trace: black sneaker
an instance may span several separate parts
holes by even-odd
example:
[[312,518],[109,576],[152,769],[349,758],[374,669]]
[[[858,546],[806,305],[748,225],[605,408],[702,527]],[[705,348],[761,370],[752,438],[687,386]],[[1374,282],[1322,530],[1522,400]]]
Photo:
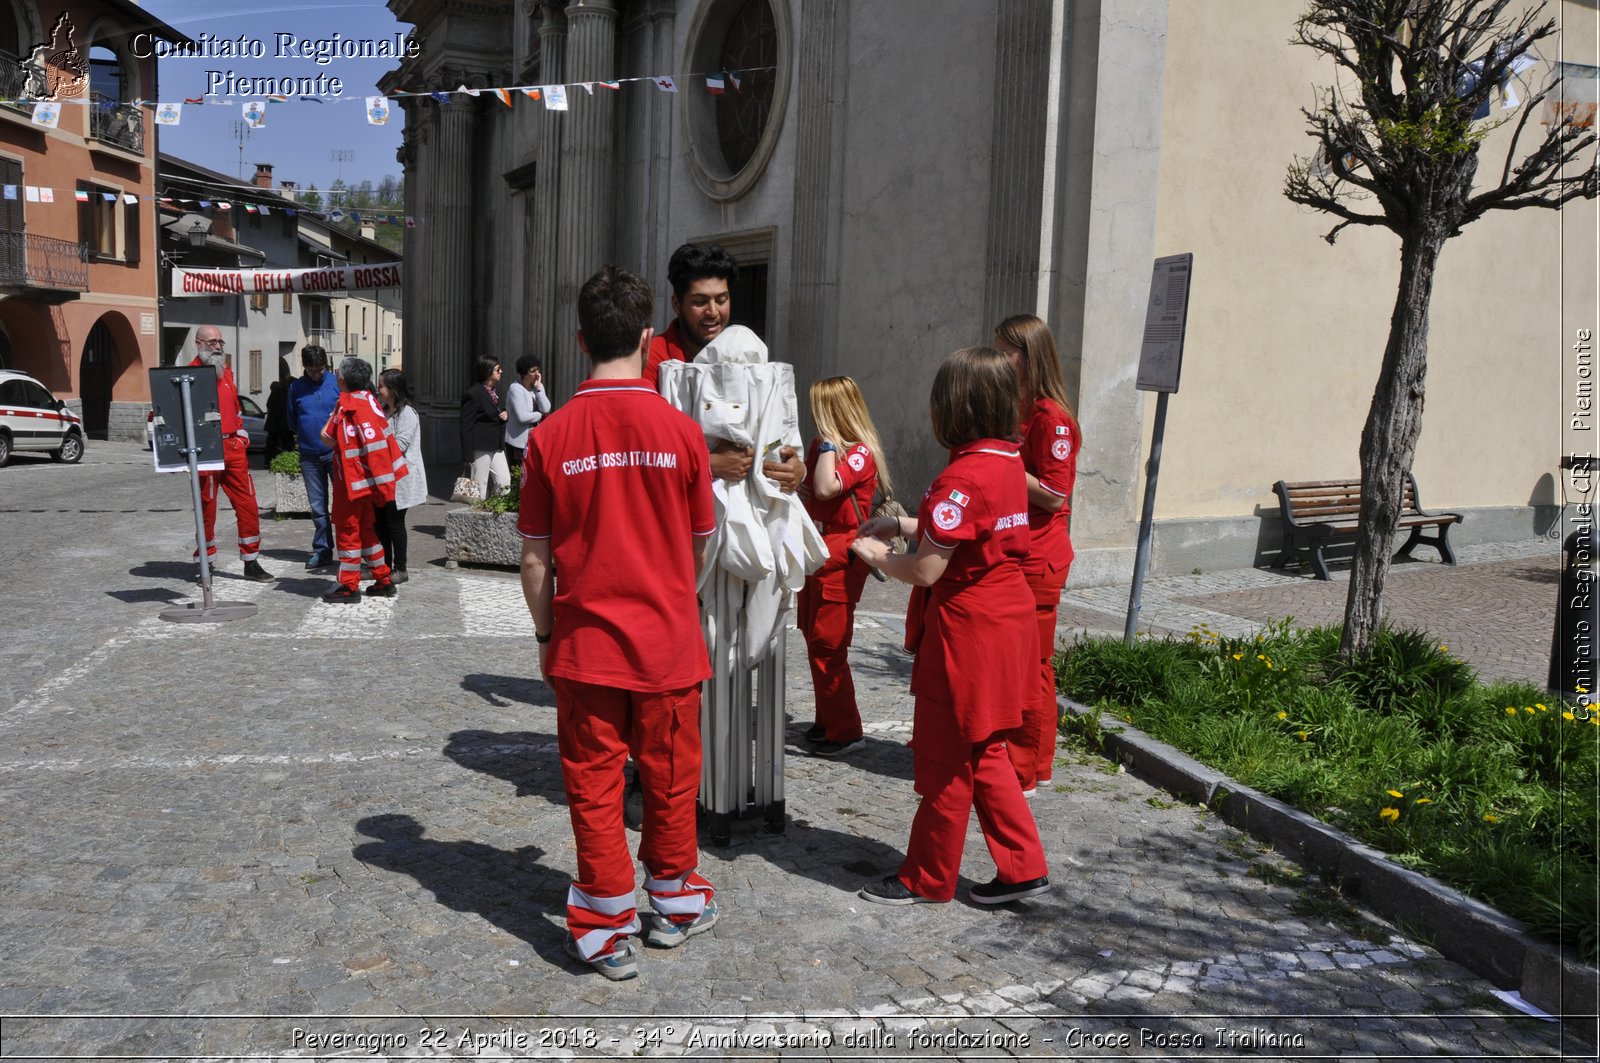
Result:
[[342,603],[346,604],[357,603],[362,599],[359,591],[348,588],[341,584],[333,591],[322,596],[321,601],[335,604]]
[[243,570],[243,575],[245,579],[257,582],[273,582],[275,577],[268,573],[256,559],[244,563]]
[[971,887],[969,891],[969,898],[973,903],[983,905],[997,905],[1044,893],[1051,887],[1047,877],[1042,877],[1014,884],[1004,883],[997,876],[988,883]]
[[365,594],[370,597],[382,597],[391,598],[396,597],[397,592],[392,579],[379,582],[375,582],[365,589]]
[[804,731],[803,738],[807,743],[819,743],[825,740],[826,736],[826,728],[820,724],[813,724]]
[[907,905],[921,903],[945,903],[913,893],[896,874],[888,876],[876,882],[868,883],[859,890],[859,895],[868,901],[888,905]]
[[810,750],[814,755],[827,758],[837,757],[861,748],[865,747],[865,740],[864,736],[845,742],[834,742],[823,740],[812,745]]

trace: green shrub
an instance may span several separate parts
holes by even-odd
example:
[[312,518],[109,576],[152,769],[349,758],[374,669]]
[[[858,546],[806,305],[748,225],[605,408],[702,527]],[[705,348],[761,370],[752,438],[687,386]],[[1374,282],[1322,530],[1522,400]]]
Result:
[[510,483],[507,487],[485,499],[471,503],[472,508],[500,514],[507,513],[515,513],[520,511],[520,494],[522,467],[518,466],[511,469]]
[[1238,780],[1328,820],[1387,853],[1398,863],[1427,871],[1574,947],[1591,963],[1598,957],[1596,882],[1600,877],[1600,808],[1593,797],[1600,774],[1600,727],[1592,709],[1557,703],[1531,683],[1479,683],[1470,668],[1424,632],[1381,629],[1373,657],[1347,666],[1338,657],[1338,628],[1294,629],[1287,619],[1246,638],[1224,636],[1201,625],[1183,639],[1142,639],[1130,648],[1119,639],[1081,639],[1055,660],[1061,690],[1098,710],[1093,720],[1074,719],[1070,726],[1092,750],[1103,728],[1098,709],[1110,712]]
[[284,451],[274,456],[268,467],[271,472],[279,474],[297,477],[301,476],[298,451]]

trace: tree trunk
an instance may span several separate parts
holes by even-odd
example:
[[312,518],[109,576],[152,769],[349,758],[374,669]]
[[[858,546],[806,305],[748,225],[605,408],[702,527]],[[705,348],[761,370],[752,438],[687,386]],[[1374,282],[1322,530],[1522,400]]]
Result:
[[1359,447],[1363,490],[1340,654],[1346,660],[1368,654],[1381,617],[1381,598],[1391,558],[1390,548],[1402,502],[1406,476],[1412,465],[1422,419],[1430,302],[1437,259],[1445,241],[1442,233],[1424,230],[1403,236],[1401,276],[1382,368]]

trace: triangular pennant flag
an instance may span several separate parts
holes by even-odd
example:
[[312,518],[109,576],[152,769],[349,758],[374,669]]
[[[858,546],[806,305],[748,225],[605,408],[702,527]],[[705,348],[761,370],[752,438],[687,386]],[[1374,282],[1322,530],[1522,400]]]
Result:
[[77,202],[86,203],[89,201],[89,193],[85,190],[80,190],[74,191],[74,196]]
[[385,125],[389,118],[389,101],[383,96],[366,97],[366,112],[368,124],[378,126]]
[[139,202],[139,198],[137,195],[130,193],[123,193],[123,202],[127,205],[133,205]]
[[102,199],[107,202],[115,202],[117,198],[116,194],[111,192],[102,192]]
[[232,209],[232,204],[228,202],[218,201],[215,205],[217,210],[222,211],[228,211]]
[[712,95],[722,95],[725,91],[725,82],[722,77],[714,75],[708,75],[706,78],[706,87],[708,92]]
[[509,90],[505,88],[495,88],[493,91],[505,106],[512,107],[512,98]]
[[288,101],[288,96],[274,94],[267,97],[268,103],[280,103]]
[[58,128],[60,113],[60,105],[54,101],[39,101],[34,106],[32,116],[32,123],[51,128]]
[[549,110],[564,111],[569,110],[564,85],[551,85],[543,87],[545,107]]
[[270,208],[264,204],[259,207],[259,213],[264,216],[271,214]]
[[530,98],[534,100],[539,100],[541,97],[541,88],[523,88],[522,92]]
[[458,87],[457,91],[461,92],[473,97],[477,97],[481,90],[463,84]]
[[258,208],[252,204],[246,204],[245,207],[247,213],[252,214],[258,213]]
[[441,91],[432,91],[429,94],[434,100],[444,105],[449,105],[450,101],[449,94]]
[[621,85],[619,81],[603,81],[595,83],[601,87],[615,91],[620,91]]
[[207,209],[211,208],[212,204],[211,200],[202,199],[197,201],[200,208],[203,209]]
[[326,101],[318,97],[302,95],[297,98],[302,102],[309,102],[318,104],[322,104]]
[[741,90],[742,80],[737,71],[725,72],[728,80],[733,86],[736,92]]
[[675,94],[678,90],[675,80],[669,76],[655,78],[654,82],[661,91]]
[[580,82],[581,85],[589,95],[593,96],[594,82]]
[[182,101],[186,104],[197,105],[203,104],[206,102],[204,97],[197,97],[193,98],[186,98]]
[[248,101],[242,105],[242,116],[250,128],[264,128],[266,115],[265,104],[261,101]]
[[155,114],[156,124],[171,125],[175,126],[180,124],[182,106],[174,103],[162,103],[157,106]]

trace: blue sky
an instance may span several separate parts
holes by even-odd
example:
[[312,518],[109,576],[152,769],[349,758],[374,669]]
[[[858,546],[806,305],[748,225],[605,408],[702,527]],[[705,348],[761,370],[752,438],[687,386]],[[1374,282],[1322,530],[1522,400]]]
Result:
[[[259,42],[266,58],[169,57],[159,60],[160,100],[175,101],[207,94],[209,70],[245,77],[338,77],[343,83],[343,102],[313,103],[294,99],[268,106],[266,127],[253,130],[243,146],[243,177],[250,179],[258,162],[273,164],[275,179],[325,189],[339,175],[352,187],[367,178],[375,185],[385,176],[400,176],[401,168],[394,155],[401,141],[402,111],[392,102],[389,123],[382,127],[368,125],[360,98],[375,94],[377,80],[397,65],[394,60],[333,58],[324,66],[309,58],[278,58],[279,34],[292,34],[296,40],[332,38],[336,33],[346,40],[392,40],[395,32],[410,32],[411,25],[398,23],[381,0],[320,4],[298,2],[264,3],[230,0],[144,0],[143,7],[197,42],[202,34],[235,41],[241,36]],[[240,150],[233,128],[245,100],[265,97],[233,92],[211,98],[234,100],[233,106],[184,106],[180,125],[159,127],[161,149],[234,177],[240,173]],[[341,163],[330,157],[335,149],[349,150],[354,157]]]

